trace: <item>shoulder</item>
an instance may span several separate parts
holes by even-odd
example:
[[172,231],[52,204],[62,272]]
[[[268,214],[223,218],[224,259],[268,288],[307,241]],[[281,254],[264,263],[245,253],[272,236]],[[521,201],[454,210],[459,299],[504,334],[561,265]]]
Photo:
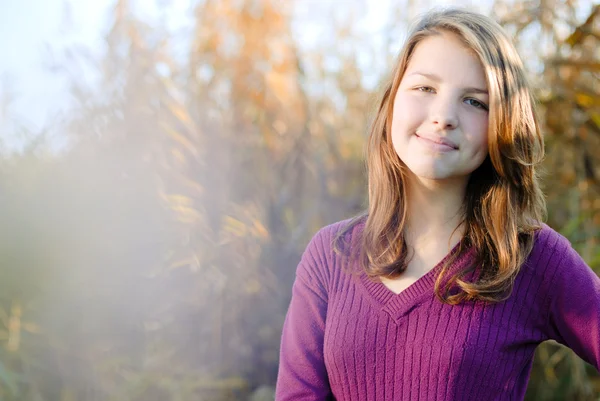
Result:
[[571,246],[569,240],[557,231],[545,223],[541,223],[541,227],[535,234],[535,246],[554,247],[558,245],[566,246],[565,245]]
[[598,277],[572,246],[571,242],[564,236],[544,223],[541,229],[536,232],[533,249],[525,264],[526,270],[534,272],[541,281],[540,289],[546,293],[549,300],[558,296],[565,291],[575,294],[580,289],[585,293],[589,290],[583,290],[589,286],[598,287]]
[[325,226],[318,230],[316,234],[313,236],[308,245],[305,252],[311,252],[328,253],[333,252],[334,246],[334,242],[337,240],[342,240],[343,242],[352,243],[357,240],[364,226],[364,217],[360,216],[339,221],[338,221]]
[[321,283],[327,283],[338,261],[338,257],[335,251],[335,243],[342,244],[353,244],[358,238],[364,224],[364,219],[358,218],[350,218],[329,224],[319,229],[310,240],[302,256],[302,258],[297,270],[297,275],[309,282],[318,281]]
[[571,245],[568,239],[551,229],[544,227],[538,235],[539,242],[537,251],[539,255],[537,259],[544,262],[539,264],[544,267],[543,272],[541,289],[545,297],[543,305],[545,312],[541,314],[545,319],[544,331],[549,338],[569,347],[585,360],[600,370],[600,341],[598,329],[600,325],[600,279],[597,275]]
[[543,222],[540,229],[535,232],[533,247],[520,271],[535,277],[535,281],[539,283],[539,289],[549,297],[554,284],[567,266],[574,260],[578,258],[577,254],[573,249],[569,240],[564,236]]
[[[532,250],[527,260],[527,264],[551,270],[562,264],[565,260],[573,257],[576,253],[573,249],[569,240],[561,234],[543,222],[540,229],[534,235],[534,242]],[[548,274],[548,271],[543,272]]]

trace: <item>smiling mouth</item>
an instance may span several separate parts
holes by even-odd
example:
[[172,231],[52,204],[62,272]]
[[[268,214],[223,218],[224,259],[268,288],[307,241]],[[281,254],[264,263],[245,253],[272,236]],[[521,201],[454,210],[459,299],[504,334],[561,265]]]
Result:
[[416,133],[414,134],[421,140],[441,150],[459,150],[458,146],[442,137],[432,136],[422,136]]

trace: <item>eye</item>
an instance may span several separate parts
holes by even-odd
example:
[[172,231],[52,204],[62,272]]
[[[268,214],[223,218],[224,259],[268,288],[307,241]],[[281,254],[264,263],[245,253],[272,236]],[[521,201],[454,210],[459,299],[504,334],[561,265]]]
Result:
[[435,90],[433,88],[426,86],[422,86],[420,87],[414,88],[418,91],[429,93],[435,93]]
[[466,102],[472,106],[484,110],[488,111],[488,106],[481,102],[475,99],[471,98],[468,98],[464,100]]

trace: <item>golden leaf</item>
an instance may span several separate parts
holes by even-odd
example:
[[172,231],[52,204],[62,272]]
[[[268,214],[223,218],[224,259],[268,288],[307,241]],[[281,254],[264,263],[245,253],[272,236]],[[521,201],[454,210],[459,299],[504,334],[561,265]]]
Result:
[[181,106],[170,103],[168,106],[169,109],[174,116],[187,127],[189,128],[193,128],[193,122],[187,111]]
[[195,262],[194,258],[188,258],[173,262],[168,266],[169,271],[170,270],[176,269],[178,268],[188,266],[195,263]]
[[182,206],[191,207],[193,204],[193,200],[189,197],[184,195],[178,194],[163,194],[165,193],[161,194],[163,199],[169,203],[174,207],[178,206]]
[[596,113],[592,113],[591,116],[591,118],[595,125],[599,128],[600,128],[600,114]]
[[162,128],[167,131],[167,132],[171,138],[181,145],[193,155],[198,157],[198,152],[195,146],[192,141],[183,134],[179,132],[172,127],[164,123],[161,123]]
[[595,101],[594,97],[584,93],[577,93],[575,97],[578,104],[584,107],[590,107],[594,105]]
[[261,238],[265,239],[269,237],[269,233],[265,226],[258,220],[254,218],[253,222],[253,226],[254,228],[253,232],[255,236]]
[[241,221],[230,216],[225,216],[223,220],[223,227],[224,231],[231,233],[236,236],[241,237],[245,236],[247,233],[247,226]]
[[180,206],[174,206],[170,208],[177,213],[177,220],[181,222],[188,223],[192,223],[196,222],[201,219],[202,215],[195,209],[190,207]]

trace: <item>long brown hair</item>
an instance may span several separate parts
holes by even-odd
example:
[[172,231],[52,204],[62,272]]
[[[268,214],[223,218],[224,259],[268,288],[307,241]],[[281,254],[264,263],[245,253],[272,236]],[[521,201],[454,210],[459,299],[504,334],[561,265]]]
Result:
[[[519,55],[502,27],[488,17],[469,11],[454,8],[429,12],[423,16],[411,31],[388,81],[385,85],[376,115],[371,127],[366,152],[368,176],[368,209],[354,219],[336,236],[334,245],[337,252],[341,252],[343,236],[359,223],[364,223],[360,241],[360,266],[372,278],[380,276],[397,277],[407,268],[409,254],[404,232],[406,217],[406,186],[405,167],[393,148],[391,138],[391,124],[394,98],[415,48],[424,38],[446,32],[456,35],[470,49],[477,55],[485,71],[490,99],[488,137],[488,156],[480,167],[471,174],[466,191],[463,209],[464,234],[457,252],[447,259],[436,281],[435,292],[440,300],[452,304],[471,299],[498,301],[505,299],[510,295],[516,275],[532,249],[535,231],[539,229],[545,213],[545,201],[539,186],[536,167],[543,159],[544,147],[533,99]],[[475,256],[469,265],[449,277],[449,268],[461,254],[471,247],[475,249]],[[465,277],[477,270],[476,279],[472,282]],[[450,293],[450,289],[458,287],[458,291]]]

